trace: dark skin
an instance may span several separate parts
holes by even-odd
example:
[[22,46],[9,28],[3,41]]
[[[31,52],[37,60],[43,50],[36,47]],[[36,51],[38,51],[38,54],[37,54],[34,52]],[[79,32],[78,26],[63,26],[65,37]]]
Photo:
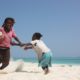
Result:
[[[37,32],[38,33],[34,33],[32,37],[32,41],[37,40],[41,40],[39,39],[43,36],[41,34]],[[24,47],[25,51],[27,49],[32,49],[33,47],[31,43],[26,43],[28,44],[24,44],[22,45],[26,47]]]
[[[10,32],[10,31],[12,28],[14,24],[15,23],[10,20],[8,20],[4,26],[5,31],[6,33]],[[15,43],[11,42],[11,45],[17,45],[21,44],[20,39],[19,41],[18,37],[13,38],[19,43]]]
[[33,49],[31,48],[33,47],[31,43],[25,43],[27,44],[22,44],[21,47],[24,47],[25,50],[29,49]]
[[[1,65],[0,69],[3,69],[8,66],[10,58],[10,48],[9,50],[5,49],[4,51],[4,49],[0,49],[0,63],[2,63],[2,67]],[[4,27],[5,32],[8,33],[10,32],[14,24],[15,23],[13,19],[7,19],[7,20],[3,22],[5,23],[1,26]],[[14,38],[16,42],[12,42],[11,40],[10,44],[13,46],[16,45],[17,46],[21,46],[21,44],[22,44],[18,38],[19,37],[14,37]],[[5,52],[6,52],[6,53],[5,54]]]

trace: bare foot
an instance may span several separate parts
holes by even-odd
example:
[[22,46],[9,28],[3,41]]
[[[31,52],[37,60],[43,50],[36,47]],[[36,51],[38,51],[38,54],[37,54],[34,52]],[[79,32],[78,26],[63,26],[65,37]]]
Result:
[[46,68],[44,71],[44,74],[48,74],[49,73],[49,69]]

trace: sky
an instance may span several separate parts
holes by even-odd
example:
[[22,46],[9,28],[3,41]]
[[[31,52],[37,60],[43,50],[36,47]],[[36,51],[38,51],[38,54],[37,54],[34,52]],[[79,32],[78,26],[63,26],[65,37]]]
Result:
[[[0,27],[3,24],[4,20],[6,17],[10,17],[14,18],[16,23],[14,24],[14,28],[17,35],[20,40],[25,43],[30,42],[32,37],[33,33],[38,32],[42,33],[43,34],[43,38],[42,39],[45,43],[51,50],[53,54],[53,57],[80,57],[80,0],[0,0]],[[36,54],[33,50],[29,50],[25,51],[20,47],[16,46],[12,47],[11,45],[11,56],[14,57],[19,57],[23,58],[28,57],[35,57],[36,55]]]

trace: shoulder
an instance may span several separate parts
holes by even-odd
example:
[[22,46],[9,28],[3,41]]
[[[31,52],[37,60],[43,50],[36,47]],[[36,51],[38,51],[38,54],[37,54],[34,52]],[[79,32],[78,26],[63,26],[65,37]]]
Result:
[[40,42],[38,41],[40,40],[35,40],[30,42],[33,44]]
[[4,29],[3,27],[2,27],[0,27],[0,31],[2,31],[3,33]]
[[0,30],[3,30],[5,28],[1,27],[0,26]]
[[12,28],[11,31],[13,34],[16,34],[14,28]]
[[12,28],[11,31],[14,32],[14,28]]

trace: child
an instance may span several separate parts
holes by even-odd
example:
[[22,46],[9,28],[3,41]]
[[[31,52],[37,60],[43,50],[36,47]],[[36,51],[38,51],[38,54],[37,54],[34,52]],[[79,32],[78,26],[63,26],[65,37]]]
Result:
[[[3,64],[0,66],[0,70],[1,70],[8,66],[9,65],[10,55],[10,45],[21,45],[21,42],[18,38],[13,28],[13,26],[15,22],[16,21],[12,18],[9,17],[5,19],[3,24],[1,28],[0,26],[0,64]],[[16,39],[14,40],[17,41],[17,44],[13,42],[12,43],[12,39]]]
[[41,39],[42,35],[43,34],[41,34],[37,32],[38,33],[34,33],[32,37],[32,41],[31,42],[26,44],[23,46],[25,50],[28,49],[33,48],[37,54],[39,63],[39,67],[40,65],[44,71],[45,74],[49,73],[49,66],[51,66],[51,60],[52,54],[50,50],[44,43]]

